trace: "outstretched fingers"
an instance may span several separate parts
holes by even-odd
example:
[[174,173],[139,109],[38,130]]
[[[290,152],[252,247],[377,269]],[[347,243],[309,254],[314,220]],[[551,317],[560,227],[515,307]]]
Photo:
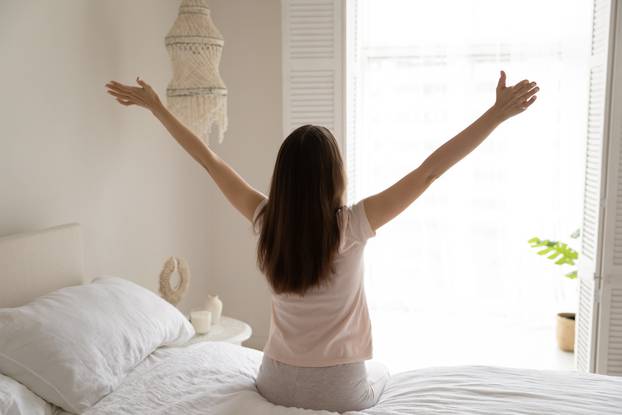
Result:
[[145,108],[151,108],[160,103],[158,95],[149,84],[138,77],[136,77],[135,81],[137,85],[135,86],[126,85],[112,80],[105,84],[108,93],[116,98],[118,102],[127,105],[135,104]]
[[532,97],[533,96],[540,90],[538,86],[534,86],[532,87],[526,91],[525,91],[518,95],[515,99],[515,101],[522,102]]
[[110,81],[106,86],[110,89],[118,93],[121,93],[133,96],[138,96],[138,90],[139,92],[142,88],[131,87],[117,82],[115,81]]
[[112,80],[107,85],[107,86],[117,88],[115,89],[123,90],[127,92],[128,92],[132,91],[133,87],[120,83],[116,81]]
[[111,81],[105,85],[108,89],[114,91],[118,93],[129,93],[129,91],[126,86],[125,86],[114,81]]
[[108,89],[108,93],[113,96],[116,97],[119,102],[125,105],[131,105],[126,103],[130,103],[143,106],[145,105],[144,99],[139,92],[143,88],[136,88],[127,86],[119,83],[115,81],[111,81],[105,85]]
[[116,97],[128,98],[133,97],[129,94],[124,92],[120,92],[116,90],[108,90],[107,92],[112,95]]
[[510,102],[511,105],[521,105],[528,100],[537,93],[539,92],[539,88],[534,82],[530,84],[529,83],[529,87],[516,91]]
[[114,96],[118,99],[122,99],[126,101],[130,101],[137,104],[144,104],[143,100],[139,97],[135,96],[135,95],[122,92],[118,92],[113,90],[109,90],[108,93]]
[[524,79],[517,83],[508,87],[505,86],[506,82],[506,73],[503,70],[498,81],[496,93],[496,101],[494,105],[498,112],[504,120],[524,111],[536,101],[536,95],[541,90],[536,82],[531,81]]
[[531,86],[530,82],[526,79],[525,79],[515,84],[512,88],[512,94],[517,95],[517,94],[521,94],[531,87]]
[[533,104],[537,98],[537,97],[538,96],[534,95],[526,101],[520,106],[520,110],[522,111],[526,110],[529,106]]

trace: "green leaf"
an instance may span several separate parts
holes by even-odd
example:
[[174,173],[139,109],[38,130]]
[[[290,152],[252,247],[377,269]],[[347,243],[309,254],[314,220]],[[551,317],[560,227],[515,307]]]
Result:
[[577,271],[575,271],[577,270],[573,271],[569,273],[565,274],[566,277],[570,279],[576,279],[577,277]]
[[[537,254],[541,256],[547,256],[547,260],[551,260],[556,265],[561,266],[566,264],[575,265],[575,259],[578,259],[578,252],[573,249],[566,243],[561,241],[547,240],[543,240],[537,237],[534,237],[529,240],[532,248],[543,248],[536,251]],[[570,278],[576,278],[576,275],[572,277],[568,275],[575,275],[571,273],[567,275]]]
[[560,265],[562,265],[566,263],[566,258],[563,257],[561,258],[555,262],[555,264]]

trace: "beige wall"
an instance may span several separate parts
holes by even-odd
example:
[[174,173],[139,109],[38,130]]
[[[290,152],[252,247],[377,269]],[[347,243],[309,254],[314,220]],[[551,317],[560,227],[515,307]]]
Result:
[[142,0],[123,1],[45,0],[2,0],[0,4],[0,77],[2,86],[0,105],[0,235],[43,228],[68,222],[80,222],[84,228],[86,269],[89,275],[113,274],[132,279],[153,289],[157,289],[157,277],[164,259],[172,254],[187,257],[194,275],[193,289],[182,305],[184,309],[204,298],[209,282],[208,260],[209,244],[210,179],[177,146],[149,113],[136,107],[128,108],[119,105],[105,93],[104,84],[111,79],[130,82],[139,74],[163,92],[170,77],[170,67],[163,40],[176,14],[177,2]]
[[[42,228],[77,220],[84,226],[87,272],[93,276],[106,274],[127,277],[155,290],[162,261],[171,254],[188,258],[193,276],[190,293],[181,305],[184,310],[201,305],[208,292],[221,295],[225,313],[251,323],[255,336],[246,344],[261,348],[268,334],[270,305],[267,284],[255,267],[255,238],[247,221],[229,206],[206,173],[179,148],[152,116],[142,109],[121,107],[105,94],[104,85],[110,78],[130,83],[139,74],[163,95],[171,73],[163,39],[175,17],[179,1],[3,0],[0,4],[0,38],[2,93],[0,100],[0,171],[0,235]],[[236,168],[251,184],[266,194],[275,158],[281,140],[281,105],[280,4],[279,0],[211,0],[212,16],[226,38],[221,73],[229,89],[229,129],[223,144],[213,143],[213,149]]]
[[[270,180],[278,149],[282,141],[281,92],[281,45],[280,0],[210,0],[213,19],[225,38],[221,73],[229,89],[229,129],[222,145],[214,144],[213,149],[227,161],[252,185],[264,193],[268,193]],[[270,298],[267,284],[263,276],[257,271],[255,254],[256,238],[252,233],[250,225],[237,211],[233,210],[214,186],[209,186],[210,209],[209,216],[211,232],[209,242],[210,289],[222,296],[225,312],[243,319],[252,325],[254,334],[247,345],[262,348],[268,334],[270,310]]]

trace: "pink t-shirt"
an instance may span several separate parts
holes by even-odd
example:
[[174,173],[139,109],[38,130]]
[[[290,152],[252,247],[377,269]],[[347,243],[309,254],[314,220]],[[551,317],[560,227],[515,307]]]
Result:
[[[341,237],[337,254],[334,260],[335,273],[331,277],[331,282],[321,287],[312,288],[303,296],[292,294],[276,294],[272,291],[272,306],[270,330],[267,342],[264,348],[264,354],[273,359],[291,365],[305,367],[321,367],[363,361],[372,358],[372,339],[371,326],[364,288],[364,274],[363,251],[368,238],[375,236],[375,232],[369,224],[362,201],[353,205],[341,207],[337,213]],[[268,201],[264,200],[257,206],[253,219],[257,216],[260,210]]]

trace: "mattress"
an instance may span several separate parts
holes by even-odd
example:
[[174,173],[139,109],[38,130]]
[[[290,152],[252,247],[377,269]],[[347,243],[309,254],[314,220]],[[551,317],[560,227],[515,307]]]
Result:
[[[462,414],[511,414],[622,415],[622,378],[572,372],[531,370],[481,366],[461,366],[428,368],[393,374],[378,404],[374,407],[361,412],[347,412],[346,415],[373,414],[411,415]],[[229,414],[284,415],[307,414],[335,414],[327,411],[316,411],[276,406],[265,400],[255,389],[255,378],[263,354],[259,351],[226,343],[206,342],[179,348],[163,348],[156,351],[144,361],[111,393],[86,412],[87,415],[151,414],[222,415]]]

